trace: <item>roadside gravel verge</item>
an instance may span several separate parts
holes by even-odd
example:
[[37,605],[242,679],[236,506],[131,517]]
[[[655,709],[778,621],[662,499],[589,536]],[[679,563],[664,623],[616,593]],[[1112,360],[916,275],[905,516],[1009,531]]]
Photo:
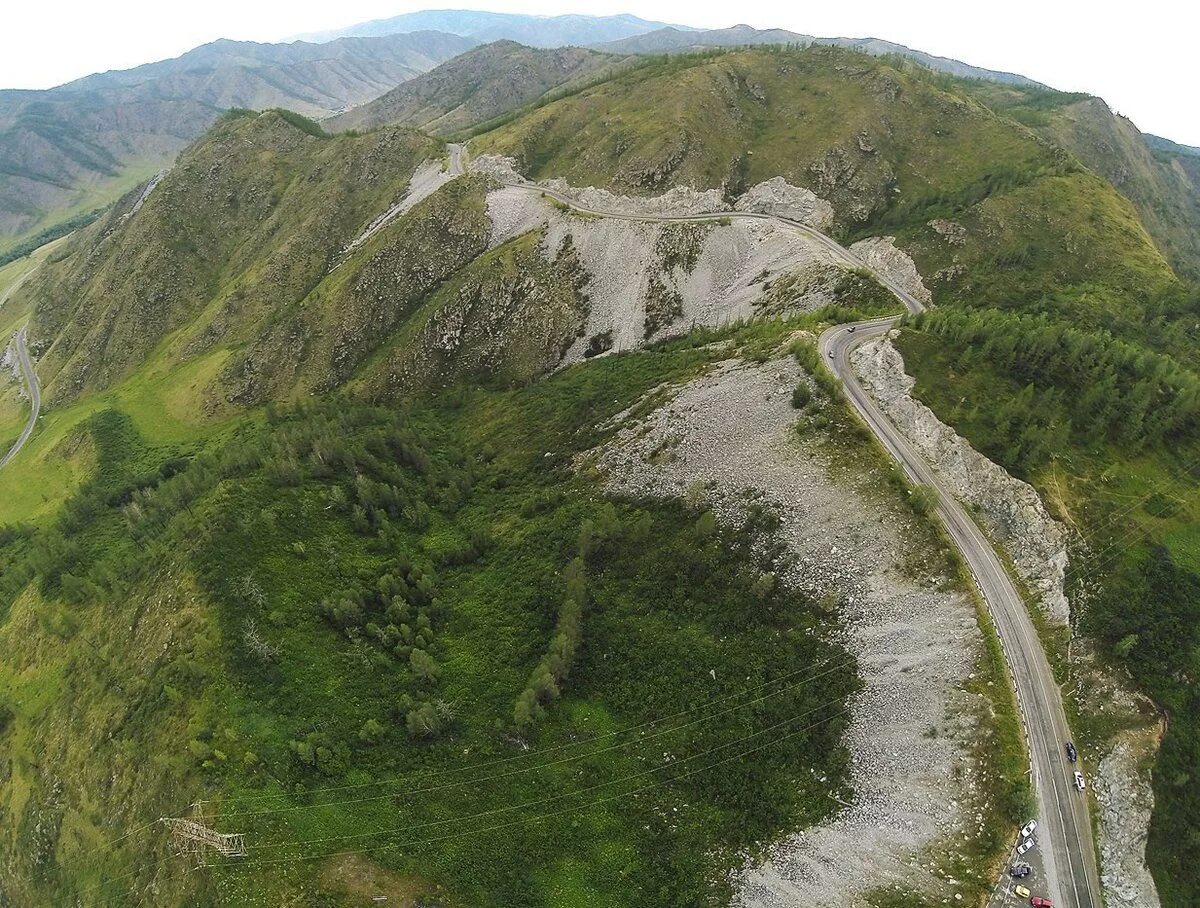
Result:
[[913,575],[910,546],[920,537],[906,508],[878,492],[877,478],[837,463],[817,445],[802,444],[795,435],[791,392],[797,383],[809,381],[789,358],[757,366],[730,361],[679,389],[675,397],[638,423],[624,427],[612,443],[592,455],[606,475],[609,492],[637,496],[681,496],[703,486],[719,520],[740,524],[746,498],[770,505],[781,519],[778,537],[795,556],[795,568],[784,580],[825,601],[835,601],[847,648],[858,658],[865,688],[851,702],[852,719],[845,742],[850,754],[854,801],[819,826],[791,836],[771,848],[764,860],[749,860],[734,880],[741,907],[846,905],[869,890],[894,882],[929,889],[953,899],[954,885],[920,869],[932,844],[951,848],[974,830],[977,820],[971,802],[972,761],[968,745],[974,726],[971,695],[964,691],[982,640],[973,607],[964,594],[947,589],[943,578]]

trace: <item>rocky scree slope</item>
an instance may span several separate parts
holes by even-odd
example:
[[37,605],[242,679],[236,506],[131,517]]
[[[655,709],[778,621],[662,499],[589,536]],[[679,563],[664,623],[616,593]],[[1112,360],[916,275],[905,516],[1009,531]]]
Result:
[[824,905],[855,903],[877,887],[903,883],[949,898],[954,886],[924,873],[914,882],[913,870],[935,846],[942,858],[978,833],[978,793],[971,781],[980,778],[969,744],[978,734],[975,709],[987,708],[965,689],[980,648],[980,635],[969,599],[937,578],[941,569],[922,547],[912,512],[881,503],[871,489],[871,471],[848,465],[857,455],[831,455],[814,438],[797,437],[791,389],[811,382],[791,359],[774,359],[760,365],[729,361],[683,386],[659,390],[659,407],[639,418],[626,413],[617,437],[592,455],[611,492],[638,497],[693,497],[700,488],[722,521],[740,526],[751,507],[768,509],[779,518],[779,536],[794,561],[783,581],[825,601],[837,601],[847,646],[861,665],[865,687],[851,702],[851,724],[847,734],[854,798],[828,821],[773,845],[763,859],[752,859],[735,875],[736,904],[743,906]]
[[[617,213],[616,217],[577,215],[525,188],[509,187],[490,192],[487,201],[493,246],[534,230],[544,233],[543,250],[549,258],[563,244],[574,250],[587,277],[587,317],[579,336],[563,356],[564,365],[684,333],[698,326],[719,327],[763,314],[794,315],[837,302],[852,305],[889,307],[892,297],[867,277],[850,272],[830,251],[803,234],[774,222],[740,219],[671,223],[642,222],[635,218],[701,214],[721,207],[719,194],[675,191],[656,198],[620,197],[596,190],[577,190],[555,181],[555,190],[595,210]],[[793,215],[819,220],[828,206],[792,187],[771,186],[746,194],[763,208],[777,209],[794,200]]]

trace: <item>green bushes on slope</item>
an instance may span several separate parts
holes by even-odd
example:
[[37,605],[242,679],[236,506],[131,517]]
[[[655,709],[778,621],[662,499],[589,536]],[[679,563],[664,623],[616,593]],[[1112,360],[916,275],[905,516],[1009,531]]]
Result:
[[[440,891],[479,905],[555,905],[563,891],[593,903],[690,905],[726,896],[727,872],[747,850],[826,814],[844,794],[840,705],[856,684],[848,658],[823,637],[828,617],[806,599],[761,578],[779,570],[749,529],[727,532],[681,504],[604,501],[574,475],[573,457],[605,436],[604,422],[664,380],[688,374],[717,353],[681,344],[634,356],[610,357],[518,391],[448,391],[435,401],[385,409],[339,399],[274,412],[200,452],[148,449],[116,413],[95,424],[101,468],[56,527],[3,533],[4,596],[24,622],[34,594],[45,617],[26,634],[22,679],[52,667],[65,684],[30,699],[22,682],[0,670],[0,683],[16,694],[5,741],[43,741],[37,761],[15,747],[12,785],[0,792],[0,815],[17,840],[0,842],[9,891],[74,896],[84,904],[144,890],[173,860],[158,826],[100,850],[75,848],[75,837],[105,841],[203,795],[219,826],[245,830],[257,860],[216,866],[210,874],[157,880],[160,902],[206,906],[323,889],[325,862],[296,857],[354,847],[428,894]],[[514,702],[542,666],[559,681],[538,722],[513,735]],[[122,796],[122,813],[86,796],[103,780]],[[45,839],[52,882],[25,845],[36,829]],[[196,608],[163,610],[152,603],[188,588]],[[73,728],[72,750],[59,750],[59,728]],[[193,635],[160,626],[187,616]],[[150,746],[172,754],[167,762],[142,759]],[[315,838],[330,840],[327,848],[290,845]],[[349,796],[326,790],[331,786],[359,786]],[[77,683],[97,692],[76,700]],[[578,622],[586,594],[586,634]]]

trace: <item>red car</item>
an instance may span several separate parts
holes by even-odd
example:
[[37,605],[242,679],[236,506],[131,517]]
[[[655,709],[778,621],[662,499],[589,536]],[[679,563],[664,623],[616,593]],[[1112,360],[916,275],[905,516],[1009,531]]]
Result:
[[1033,908],[1053,908],[1053,904],[1051,899],[1044,897],[1035,896],[1030,899],[1030,903]]

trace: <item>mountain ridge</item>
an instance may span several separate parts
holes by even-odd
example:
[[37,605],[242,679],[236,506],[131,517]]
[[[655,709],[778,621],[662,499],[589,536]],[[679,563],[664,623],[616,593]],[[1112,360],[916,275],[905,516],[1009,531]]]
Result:
[[541,97],[545,92],[596,76],[621,61],[619,57],[576,47],[537,49],[504,39],[474,48],[401,85],[371,102],[322,121],[326,128],[336,131],[367,128],[388,124],[410,125],[441,135],[450,135],[510,112]]
[[743,24],[724,29],[688,31],[669,26],[660,30],[594,46],[598,49],[613,53],[643,53],[678,52],[709,47],[728,47],[761,44],[827,45],[855,49],[878,56],[896,54],[910,58],[933,69],[963,78],[978,78],[1005,83],[1036,86],[1040,84],[1022,75],[973,66],[954,59],[931,54],[878,38],[815,37],[782,29],[761,30]]
[[502,39],[514,40],[532,46],[558,46],[566,44],[584,44],[617,39],[663,27],[666,23],[648,21],[631,14],[596,16],[576,14],[550,15],[532,15],[458,9],[422,10],[393,17],[368,21],[337,29],[298,35],[299,40],[325,41],[350,35],[377,35],[425,29],[432,29],[476,38],[482,43]]
[[98,74],[46,91],[0,92],[0,156],[7,164],[0,178],[0,244],[6,236],[11,243],[74,214],[109,203],[135,183],[168,165],[175,155],[216,119],[222,109],[289,107],[307,115],[327,115],[369,100],[474,45],[474,41],[459,36],[422,33],[378,38],[352,38],[323,45],[266,45],[249,42],[216,41],[176,58],[127,70]]

